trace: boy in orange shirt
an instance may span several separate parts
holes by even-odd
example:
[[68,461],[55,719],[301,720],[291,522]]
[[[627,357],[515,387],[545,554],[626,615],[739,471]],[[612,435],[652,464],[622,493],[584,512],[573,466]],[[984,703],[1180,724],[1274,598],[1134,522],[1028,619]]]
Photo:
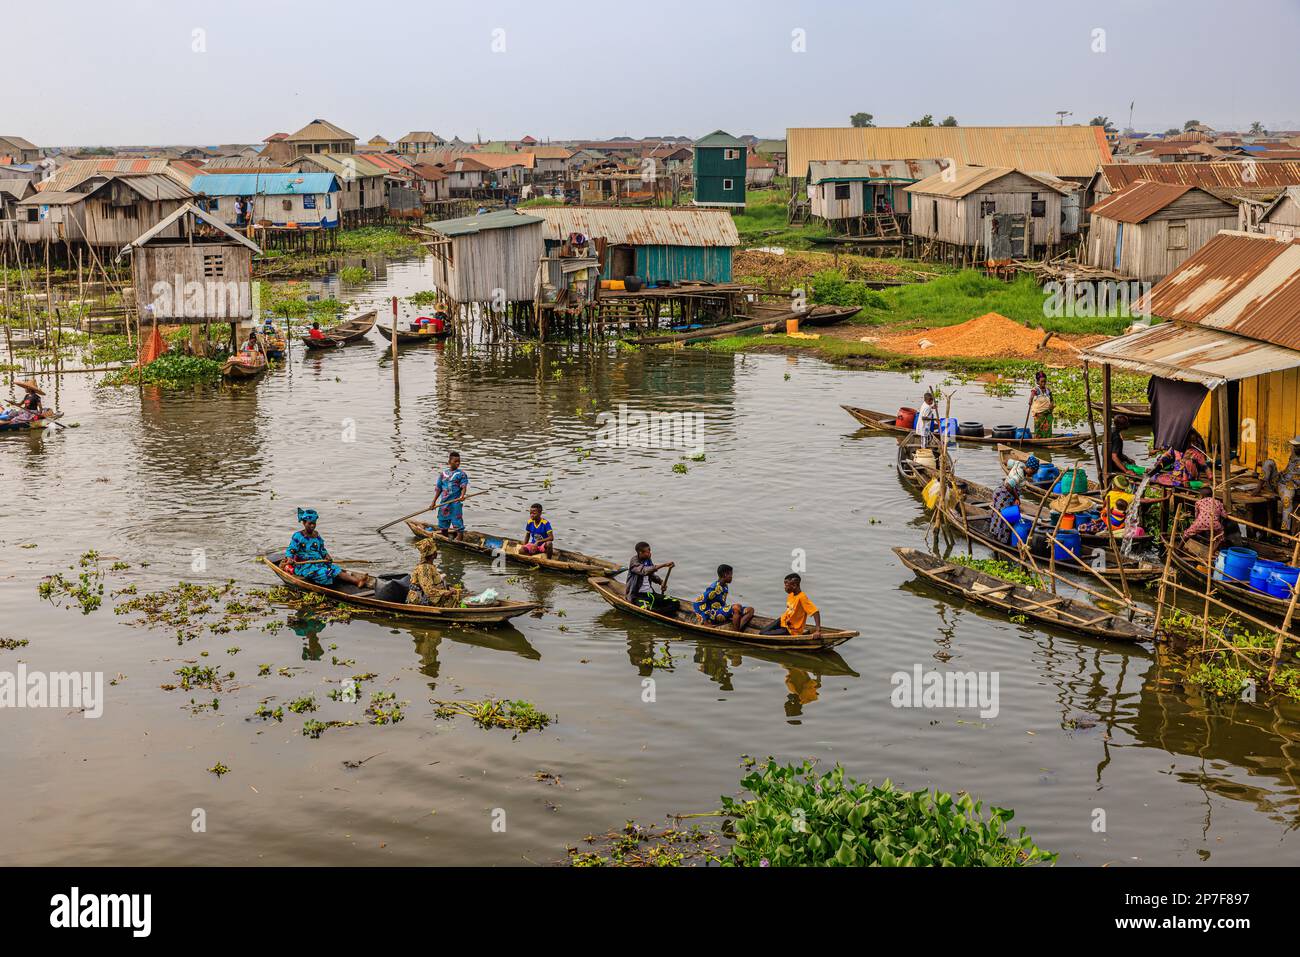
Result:
[[821,638],[821,623],[819,610],[801,589],[801,579],[798,574],[792,573],[784,578],[784,587],[788,597],[786,612],[776,621],[762,630],[762,634],[770,635],[787,634],[796,636],[802,635],[808,618],[812,616],[815,627],[811,637]]

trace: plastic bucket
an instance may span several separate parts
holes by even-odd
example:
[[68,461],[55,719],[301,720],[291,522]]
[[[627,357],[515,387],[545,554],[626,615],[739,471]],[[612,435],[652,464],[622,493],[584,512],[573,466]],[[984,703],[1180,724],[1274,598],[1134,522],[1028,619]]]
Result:
[[1078,531],[1062,529],[1055,534],[1056,542],[1054,546],[1054,556],[1057,561],[1074,562],[1079,561],[1078,556],[1080,549],[1080,535]]
[[1043,463],[1034,477],[1034,482],[1051,482],[1056,480],[1060,473],[1059,467],[1049,463]]
[[1073,513],[1067,513],[1061,516],[1059,526],[1060,530],[1067,530],[1074,529],[1076,524],[1076,515]]
[[1021,519],[1021,511],[1019,505],[1011,505],[1001,510],[1001,516],[1010,525],[1015,526]]
[[1277,569],[1281,567],[1281,563],[1269,560],[1258,560],[1251,568],[1249,574],[1249,582],[1251,588],[1262,593],[1268,593],[1268,580]]
[[1014,532],[1016,539],[1020,542],[1027,541],[1030,530],[1033,526],[1032,519],[1022,518],[1014,524]]
[[1023,427],[1016,428],[1015,437],[1016,439],[1021,440],[1032,438],[1032,433],[1030,429]]
[[[786,335],[793,335],[799,333],[799,324],[800,320],[797,318],[786,319]],[[905,427],[911,428],[910,424]]]
[[[917,410],[909,407],[901,407],[897,414],[896,421],[896,427],[910,429],[914,427],[917,413]],[[796,329],[786,331],[797,331],[797,320],[789,320],[796,323]]]
[[1258,558],[1257,553],[1251,549],[1239,547],[1228,547],[1221,554],[1223,561],[1223,575],[1225,579],[1244,582],[1249,580],[1251,570]]
[[1088,481],[1086,471],[1076,467],[1062,472],[1054,490],[1059,494],[1078,493],[1086,492]]

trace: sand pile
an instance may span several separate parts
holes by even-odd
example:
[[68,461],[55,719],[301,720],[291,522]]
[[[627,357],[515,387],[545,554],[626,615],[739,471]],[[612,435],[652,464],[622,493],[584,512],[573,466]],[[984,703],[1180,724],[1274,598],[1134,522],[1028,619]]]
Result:
[[895,353],[941,357],[984,357],[1071,360],[1075,357],[1077,350],[1104,340],[1105,336],[1051,336],[1045,347],[1040,348],[1046,333],[1040,329],[1028,327],[999,314],[990,312],[966,322],[944,327],[896,332],[886,331],[872,340],[877,346]]

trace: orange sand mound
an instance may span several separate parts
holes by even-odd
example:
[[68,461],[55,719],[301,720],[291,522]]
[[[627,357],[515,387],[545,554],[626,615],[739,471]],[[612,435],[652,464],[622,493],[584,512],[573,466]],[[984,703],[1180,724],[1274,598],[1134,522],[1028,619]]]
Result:
[[983,357],[1073,360],[1078,350],[1104,340],[1105,336],[1063,336],[1055,333],[1043,348],[1039,348],[1046,334],[1043,330],[1025,326],[997,313],[991,312],[962,323],[950,326],[893,333],[886,332],[873,340],[874,344],[888,351],[909,355],[941,357]]

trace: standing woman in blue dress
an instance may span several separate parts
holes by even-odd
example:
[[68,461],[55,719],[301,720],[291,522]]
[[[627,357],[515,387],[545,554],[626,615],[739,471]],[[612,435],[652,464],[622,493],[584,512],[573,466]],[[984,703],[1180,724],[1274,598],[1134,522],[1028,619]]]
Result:
[[464,529],[463,512],[463,500],[467,496],[469,479],[465,472],[460,469],[460,454],[453,450],[449,456],[447,468],[440,471],[437,481],[434,500],[429,509],[437,509],[437,522],[439,531],[451,538],[459,540],[463,538]]
[[328,587],[340,582],[359,586],[367,585],[367,577],[343,570],[333,562],[323,539],[316,530],[318,514],[314,508],[299,508],[297,514],[303,528],[294,533],[285,554],[281,567],[308,582]]

